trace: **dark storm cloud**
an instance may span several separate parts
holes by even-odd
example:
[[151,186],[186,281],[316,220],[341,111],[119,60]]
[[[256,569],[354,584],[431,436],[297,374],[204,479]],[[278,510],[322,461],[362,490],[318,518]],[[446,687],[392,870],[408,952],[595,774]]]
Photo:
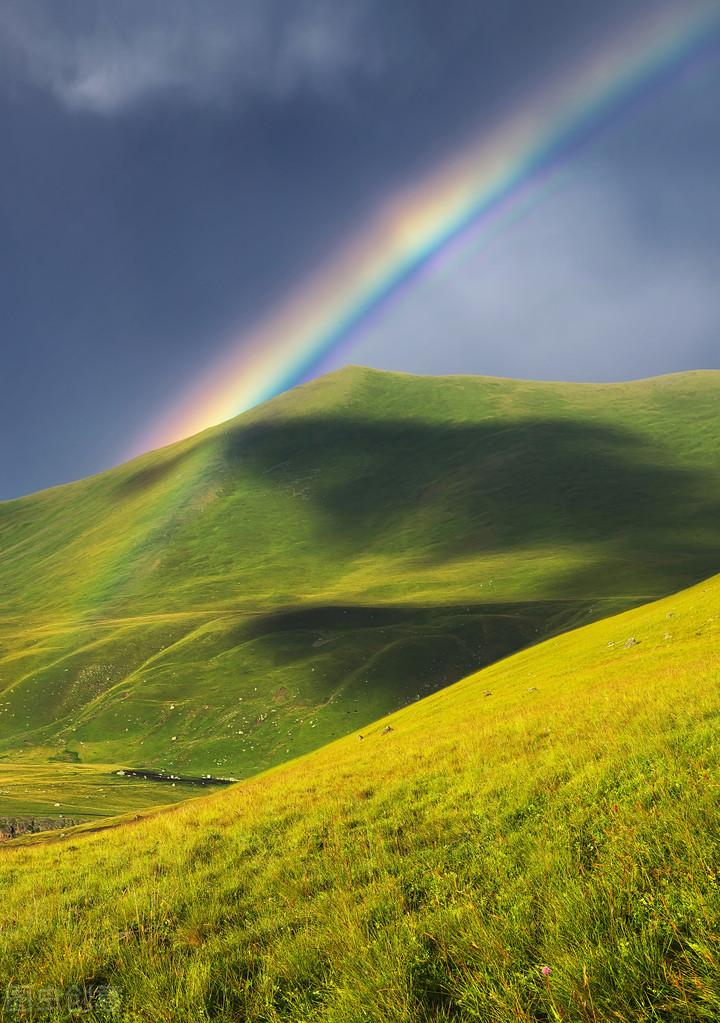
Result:
[[[474,63],[483,65],[487,82],[496,84],[502,70],[527,73],[529,65],[566,43],[569,34],[589,34],[622,5],[610,0],[599,17],[598,4],[561,1],[542,5],[512,0],[501,5],[457,0],[441,5],[435,0],[411,0],[390,4],[375,0],[168,0],[34,0],[7,0],[0,15],[6,76],[24,79],[48,90],[66,107],[110,114],[155,95],[211,103],[264,96],[282,100],[300,88],[330,92],[350,73],[381,74],[397,61],[411,64],[416,74],[402,84],[413,88],[412,77],[443,69],[448,77],[460,69],[447,60],[474,56]],[[652,4],[636,3],[638,11]]]
[[[122,4],[84,0],[6,0],[0,11],[0,233],[3,372],[0,382],[0,497],[101,469],[123,455],[129,442],[222,348],[229,337],[262,316],[299,279],[355,228],[382,197],[420,174],[500,117],[548,72],[584,50],[609,27],[670,5],[656,2],[507,0],[502,4],[472,0],[346,0],[128,0]],[[716,84],[707,100],[681,93],[673,117],[684,124],[685,161],[677,158],[678,191],[698,191],[705,149],[714,151]],[[668,159],[667,116],[660,112],[659,141],[620,138],[594,165],[614,196],[630,196],[642,165]],[[624,207],[627,217],[647,221],[642,238],[658,229],[658,246],[666,244],[671,227],[657,228],[649,198],[658,189],[664,206],[678,205],[677,226],[691,252],[697,238],[712,249],[714,230],[696,201],[691,214],[652,172],[646,188]],[[406,369],[436,369],[434,352],[401,336],[376,350],[376,363],[389,366],[400,352]],[[455,367],[486,372],[463,333],[448,357]],[[470,303],[467,317],[484,314]]]

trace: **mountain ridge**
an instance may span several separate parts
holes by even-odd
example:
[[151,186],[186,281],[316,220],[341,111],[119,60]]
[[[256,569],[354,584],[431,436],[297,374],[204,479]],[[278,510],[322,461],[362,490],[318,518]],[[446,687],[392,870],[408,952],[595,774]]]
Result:
[[343,377],[348,379],[353,375],[375,375],[389,379],[394,378],[417,381],[459,381],[519,384],[537,384],[550,387],[590,389],[623,388],[644,385],[680,383],[684,381],[705,380],[712,384],[720,379],[720,369],[699,369],[676,371],[645,377],[632,378],[627,380],[609,381],[536,380],[531,378],[523,378],[461,373],[439,374],[419,374],[407,371],[393,370],[383,370],[360,364],[347,364],[282,392],[252,408],[219,423],[207,427],[194,434],[131,455],[108,467],[101,469],[86,476],[72,479],[8,498],[0,499],[0,507],[93,480],[180,444],[197,441],[206,436],[228,428],[260,409],[274,408],[274,404],[289,395],[297,395],[320,381],[336,379]]

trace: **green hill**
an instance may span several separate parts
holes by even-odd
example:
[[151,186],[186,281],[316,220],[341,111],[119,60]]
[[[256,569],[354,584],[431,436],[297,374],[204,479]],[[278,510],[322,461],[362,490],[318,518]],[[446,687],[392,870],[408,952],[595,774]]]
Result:
[[[617,385],[544,384],[479,378],[420,378],[352,368],[304,385],[229,423],[90,479],[0,505],[0,755],[9,771],[43,763],[98,765],[103,782],[118,765],[241,778],[316,748],[522,647],[575,625],[680,589],[717,569],[720,549],[720,373],[695,373]],[[102,813],[104,804],[78,803],[69,791],[66,812]],[[0,785],[0,815],[20,805]],[[154,799],[169,798],[160,784]]]
[[362,731],[222,793],[107,831],[74,831],[70,840],[3,849],[0,859],[3,923],[0,969],[10,1007],[19,991],[50,992],[54,1021],[72,1019],[68,1007],[81,998],[99,1020],[165,1023],[203,1020],[256,1023],[444,1023],[565,1020],[583,1023],[709,1023],[720,1017],[720,742],[720,576],[675,596],[582,628],[523,651]]

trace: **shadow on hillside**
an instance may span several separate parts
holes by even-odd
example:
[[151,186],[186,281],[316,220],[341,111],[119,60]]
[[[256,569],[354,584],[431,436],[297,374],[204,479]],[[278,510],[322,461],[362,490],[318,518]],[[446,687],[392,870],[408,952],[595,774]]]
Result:
[[574,626],[601,616],[601,611],[588,599],[428,606],[386,606],[326,605],[291,608],[251,618],[233,638],[237,642],[251,638],[262,650],[262,663],[283,669],[291,666],[296,685],[311,665],[319,705],[331,705],[342,688],[341,715],[350,716],[350,729],[370,722],[531,645]]
[[[473,553],[497,554],[518,549],[581,545],[603,551],[603,558],[656,567],[657,584],[673,589],[712,573],[717,567],[720,514],[717,493],[709,492],[703,473],[667,466],[667,450],[626,429],[559,418],[536,418],[507,423],[421,424],[400,420],[374,422],[329,416],[261,423],[227,437],[224,458],[229,468],[238,464],[264,477],[300,501],[310,502],[320,517],[322,540],[344,555],[361,550],[412,555],[430,565]],[[591,578],[578,578],[574,583],[592,585]]]
[[174,473],[193,457],[194,451],[191,449],[177,452],[169,456],[159,459],[144,467],[136,470],[125,476],[119,481],[117,488],[119,496],[131,496],[144,492],[161,483]]
[[[309,649],[325,650],[330,644],[342,643],[354,635],[353,644],[360,646],[377,642],[385,643],[399,635],[420,638],[433,635],[462,635],[466,654],[470,657],[465,673],[505,656],[519,648],[565,630],[573,624],[587,622],[591,600],[559,600],[444,604],[435,606],[421,605],[309,605],[270,612],[250,618],[237,629],[234,636],[236,643],[249,639],[262,641],[266,648],[266,656],[275,658],[276,663],[288,663],[300,657],[306,659]],[[303,642],[296,647],[275,645],[276,637],[303,636]],[[594,609],[594,618],[602,615],[601,609]]]

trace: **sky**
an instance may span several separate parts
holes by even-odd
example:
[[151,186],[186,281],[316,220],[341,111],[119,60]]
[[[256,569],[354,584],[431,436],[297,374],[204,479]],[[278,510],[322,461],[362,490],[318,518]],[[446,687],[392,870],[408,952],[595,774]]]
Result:
[[[473,143],[490,135],[564,69],[583,60],[606,35],[630,32],[638,19],[679,6],[671,0],[396,0],[46,0],[4,0],[0,13],[0,500],[103,470],[142,449],[154,423],[181,407],[193,384],[287,300],[287,296],[358,235],[380,207]],[[694,58],[605,121],[565,162],[560,176],[525,214],[491,240],[470,236],[357,327],[345,342],[310,370],[311,375],[352,363],[420,373],[461,373],[587,381],[619,380],[697,368],[720,368],[720,42],[711,40]]]

